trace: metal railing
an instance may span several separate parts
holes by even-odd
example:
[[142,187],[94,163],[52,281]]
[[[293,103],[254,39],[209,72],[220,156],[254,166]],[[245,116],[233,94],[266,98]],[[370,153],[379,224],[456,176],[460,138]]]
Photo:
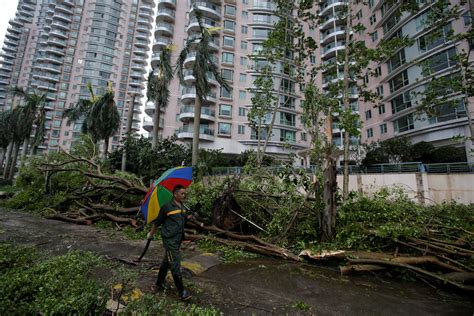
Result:
[[[349,174],[371,174],[394,173],[424,173],[439,174],[462,173],[474,173],[474,163],[465,162],[453,163],[447,163],[425,164],[421,162],[407,162],[409,163],[387,164],[378,164],[363,166],[349,166]],[[244,173],[244,167],[217,167],[212,169],[212,175],[231,175]],[[265,169],[275,174],[277,174],[282,171],[285,167],[279,166],[277,167],[266,167]],[[317,166],[312,166],[308,168],[299,167],[304,170],[309,174],[315,174],[317,170]],[[337,169],[337,174],[342,174],[343,169],[342,167]]]

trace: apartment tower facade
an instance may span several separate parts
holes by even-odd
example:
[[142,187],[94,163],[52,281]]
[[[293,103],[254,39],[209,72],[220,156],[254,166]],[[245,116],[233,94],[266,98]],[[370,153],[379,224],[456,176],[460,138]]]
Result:
[[[247,116],[251,103],[253,84],[256,76],[259,61],[253,60],[252,54],[257,54],[262,48],[262,43],[272,29],[276,18],[274,14],[275,4],[270,1],[254,0],[245,0],[241,1],[229,0],[222,1],[216,0],[194,1],[158,0],[158,6],[151,64],[154,68],[159,61],[161,50],[168,45],[174,45],[173,61],[175,61],[186,39],[197,36],[199,27],[193,11],[195,5],[202,13],[204,26],[218,28],[210,45],[213,60],[218,64],[223,78],[229,82],[231,89],[227,90],[220,87],[214,78],[209,77],[209,83],[214,87],[202,106],[200,129],[200,148],[221,149],[228,154],[238,154],[249,149],[256,149],[258,140],[256,131],[249,126]],[[296,153],[308,147],[309,141],[301,123],[301,94],[294,80],[283,72],[282,67],[277,66],[275,72],[275,88],[280,96],[279,102],[283,105],[277,114],[267,150],[266,152],[285,160],[290,152]],[[195,60],[195,53],[191,52],[185,62],[184,85],[176,77],[170,86],[171,94],[169,105],[163,112],[162,128],[160,134],[164,137],[176,135],[180,141],[191,143],[193,135],[194,104],[196,95],[194,85],[194,78],[191,68]],[[149,116],[144,119],[144,128],[151,132],[154,104],[150,101],[146,106],[145,112]],[[268,125],[272,117],[268,117],[264,119]],[[304,165],[306,161],[297,161]]]
[[155,0],[20,0],[15,17],[11,20],[3,48],[0,72],[0,109],[9,109],[17,103],[10,91],[10,86],[18,86],[47,96],[46,111],[46,133],[44,143],[39,147],[39,151],[56,151],[59,146],[67,150],[80,134],[81,122],[69,123],[61,117],[65,108],[72,107],[81,99],[90,99],[87,83],[91,82],[95,95],[100,95],[106,91],[108,85],[112,84],[118,109],[122,116],[122,128],[113,138],[109,150],[119,145],[120,138],[125,132],[129,102],[135,101],[135,105],[132,128],[137,132],[140,128],[140,100],[144,95],[146,67],[148,63],[150,40],[154,17]]

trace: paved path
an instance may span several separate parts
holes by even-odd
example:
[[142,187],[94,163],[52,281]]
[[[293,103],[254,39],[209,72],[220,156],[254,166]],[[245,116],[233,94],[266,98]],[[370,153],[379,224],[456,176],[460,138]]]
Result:
[[[203,253],[192,247],[184,250],[184,266],[195,272],[195,276],[188,276],[186,282],[194,284],[194,303],[202,305],[214,305],[227,315],[278,315],[282,314],[351,315],[474,315],[474,301],[467,297],[435,290],[421,283],[390,279],[382,279],[372,276],[343,277],[333,269],[286,262],[267,258],[260,258],[234,264],[220,264],[215,256]],[[0,242],[9,242],[32,246],[55,255],[64,253],[72,249],[86,250],[127,260],[139,255],[144,245],[144,241],[129,241],[122,234],[99,229],[93,226],[83,226],[64,223],[17,211],[0,209]],[[149,288],[153,283],[156,272],[148,270],[161,259],[162,249],[159,242],[153,242],[142,265],[148,267],[137,282],[138,286],[144,289]]]

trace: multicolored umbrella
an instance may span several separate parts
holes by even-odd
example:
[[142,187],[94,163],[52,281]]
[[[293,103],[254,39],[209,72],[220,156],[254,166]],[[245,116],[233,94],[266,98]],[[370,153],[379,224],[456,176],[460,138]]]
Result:
[[150,223],[158,217],[161,207],[170,202],[173,198],[173,190],[175,186],[180,185],[186,188],[192,183],[192,167],[177,167],[168,170],[157,180],[152,185],[145,197],[140,208],[140,211],[144,217],[146,224]]

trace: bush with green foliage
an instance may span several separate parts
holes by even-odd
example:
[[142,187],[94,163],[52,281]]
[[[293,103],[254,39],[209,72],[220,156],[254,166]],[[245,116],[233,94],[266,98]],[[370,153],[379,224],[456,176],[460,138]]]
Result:
[[193,315],[194,316],[217,316],[223,314],[213,307],[203,307],[193,304],[177,303],[171,301],[164,295],[157,298],[156,295],[144,294],[139,300],[133,301],[129,304],[127,306],[125,310],[125,314],[138,315],[160,315],[183,316]]
[[362,165],[367,165],[387,163],[408,162],[422,162],[426,164],[433,163],[441,163],[464,162],[467,160],[464,148],[459,148],[452,146],[446,146],[435,148],[432,144],[425,142],[420,142],[413,145],[407,137],[397,137],[380,142],[376,142],[366,145],[366,153],[365,157],[362,161]]
[[107,299],[107,290],[97,282],[91,279],[88,275],[94,268],[104,264],[100,258],[90,253],[78,252],[71,252],[65,255],[51,258],[41,258],[34,249],[17,247],[6,244],[0,244],[0,315],[32,315],[36,314],[51,315],[64,315],[77,314],[81,315],[92,314],[102,314],[105,310],[105,303]]

